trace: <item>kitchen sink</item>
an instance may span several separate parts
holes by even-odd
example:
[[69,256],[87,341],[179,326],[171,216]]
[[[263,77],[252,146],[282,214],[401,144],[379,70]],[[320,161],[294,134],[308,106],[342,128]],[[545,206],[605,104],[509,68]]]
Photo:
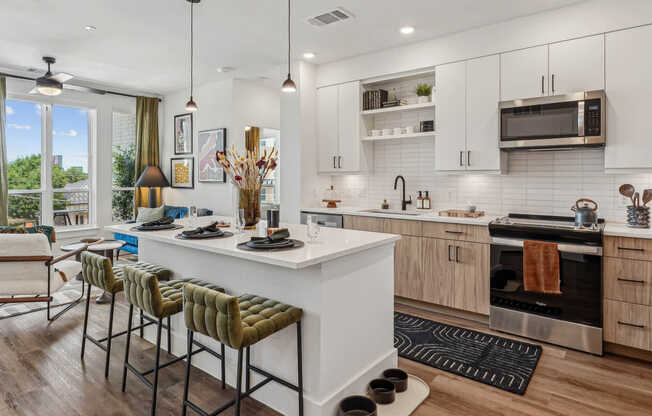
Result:
[[409,211],[388,210],[384,209],[370,209],[368,210],[364,210],[360,212],[370,213],[387,214],[396,215],[417,216],[421,215],[421,213]]

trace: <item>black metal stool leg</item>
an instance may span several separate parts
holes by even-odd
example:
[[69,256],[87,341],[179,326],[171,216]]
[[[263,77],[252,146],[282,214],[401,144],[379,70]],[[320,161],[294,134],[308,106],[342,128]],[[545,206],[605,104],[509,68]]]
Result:
[[134,307],[132,303],[129,307],[128,320],[128,324],[125,354],[123,370],[122,385],[122,392],[125,392],[126,388],[127,368],[130,346],[130,340],[132,329],[133,309]]
[[193,343],[194,336],[194,332],[190,330],[187,330],[187,359],[186,369],[184,389],[183,399],[182,416],[186,416],[187,409],[186,402],[188,401],[189,389],[189,385],[191,366],[192,347]]
[[168,354],[172,354],[171,339],[171,318],[169,315],[167,318],[167,350]]
[[238,416],[240,415],[241,401],[242,373],[243,361],[243,351],[241,347],[238,351],[237,377],[236,384],[236,392],[235,415]]
[[88,284],[87,292],[87,296],[85,310],[83,329],[82,341],[81,350],[81,359],[83,360],[84,357],[86,340],[87,329],[89,310],[91,290],[91,286],[92,285]]
[[301,321],[297,321],[297,354],[298,376],[298,384],[299,412],[299,416],[303,416],[303,386],[302,363],[302,353],[301,330]]
[[108,329],[107,348],[106,353],[105,374],[105,378],[108,378],[109,372],[110,356],[111,352],[112,338],[112,334],[113,322],[115,302],[115,294],[113,294],[111,300],[110,308],[109,325]]
[[139,323],[141,327],[139,331],[139,335],[142,339],[144,336],[144,327],[143,329],[144,321],[143,312],[141,308],[140,313],[140,323]]
[[222,342],[221,345],[221,353],[222,359],[220,360],[221,362],[222,388],[223,390],[226,389],[226,385],[225,378],[226,377],[225,372],[225,359],[226,361],[225,354],[225,346]]
[[246,370],[245,377],[245,393],[249,393],[251,387],[250,378],[250,347],[246,347],[246,363],[245,372]]
[[154,372],[153,389],[152,398],[152,402],[151,415],[154,416],[156,413],[156,407],[158,380],[159,371],[160,355],[161,333],[162,332],[163,318],[159,318],[158,322],[157,331],[156,351]]

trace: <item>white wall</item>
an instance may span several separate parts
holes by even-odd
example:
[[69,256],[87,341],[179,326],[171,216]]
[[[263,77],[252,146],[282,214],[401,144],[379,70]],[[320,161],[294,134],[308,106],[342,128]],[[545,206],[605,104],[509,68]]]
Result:
[[456,61],[580,37],[652,23],[652,0],[592,0],[566,7],[478,28],[447,36],[363,55],[323,65],[318,68],[317,86],[321,86],[415,70]]
[[186,113],[185,108],[189,93],[186,89],[164,96],[164,117],[161,135],[161,163],[163,171],[170,180],[170,159],[176,157],[193,157],[195,161],[195,189],[164,188],[163,198],[164,204],[184,206],[194,205],[200,208],[208,208],[220,215],[232,215],[234,192],[231,183],[225,183],[206,183],[197,181],[198,153],[198,131],[220,128],[227,128],[227,147],[234,143],[238,150],[243,151],[245,142],[244,129],[247,125],[279,129],[280,125],[280,99],[279,92],[254,82],[230,79],[196,86],[194,96],[200,110],[193,114],[193,155],[174,155],[174,116]]

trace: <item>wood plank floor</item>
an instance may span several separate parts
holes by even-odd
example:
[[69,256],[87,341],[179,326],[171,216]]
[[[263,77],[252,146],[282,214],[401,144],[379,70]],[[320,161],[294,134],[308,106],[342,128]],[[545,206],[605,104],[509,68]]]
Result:
[[[109,380],[103,378],[104,352],[88,342],[84,362],[80,361],[81,328],[83,321],[83,307],[79,306],[48,326],[45,320],[45,312],[39,312],[0,321],[0,415],[149,415],[150,391],[131,374],[128,379],[127,393],[120,392],[124,339],[114,341]],[[543,344],[543,354],[525,395],[519,396],[408,360],[399,359],[399,366],[430,384],[431,393],[425,403],[413,414],[418,415],[652,415],[652,364],[611,355],[602,358]],[[162,370],[160,381],[158,415],[179,415],[185,369],[183,361]],[[191,399],[207,409],[213,409],[233,398],[233,390],[221,391],[219,382],[196,368],[192,374]],[[405,306],[396,306],[399,311],[464,327],[489,332],[483,325]],[[132,356],[137,367],[144,369],[153,366],[154,351],[152,344],[132,336]],[[108,306],[92,304],[89,333],[102,337],[108,321]],[[279,414],[248,398],[243,403],[243,415],[275,415]],[[125,329],[127,308],[119,295],[115,318],[116,331]],[[170,357],[163,353],[162,361]]]

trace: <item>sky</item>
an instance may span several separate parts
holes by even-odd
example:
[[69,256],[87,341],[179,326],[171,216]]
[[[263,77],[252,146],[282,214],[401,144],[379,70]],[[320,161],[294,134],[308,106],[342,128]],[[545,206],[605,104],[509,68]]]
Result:
[[[88,112],[84,109],[71,107],[53,106],[53,155],[62,155],[63,167],[67,169],[73,166],[81,166],[84,172],[88,173]],[[9,163],[17,158],[41,153],[41,104],[11,100],[6,100],[6,122],[7,156]]]

